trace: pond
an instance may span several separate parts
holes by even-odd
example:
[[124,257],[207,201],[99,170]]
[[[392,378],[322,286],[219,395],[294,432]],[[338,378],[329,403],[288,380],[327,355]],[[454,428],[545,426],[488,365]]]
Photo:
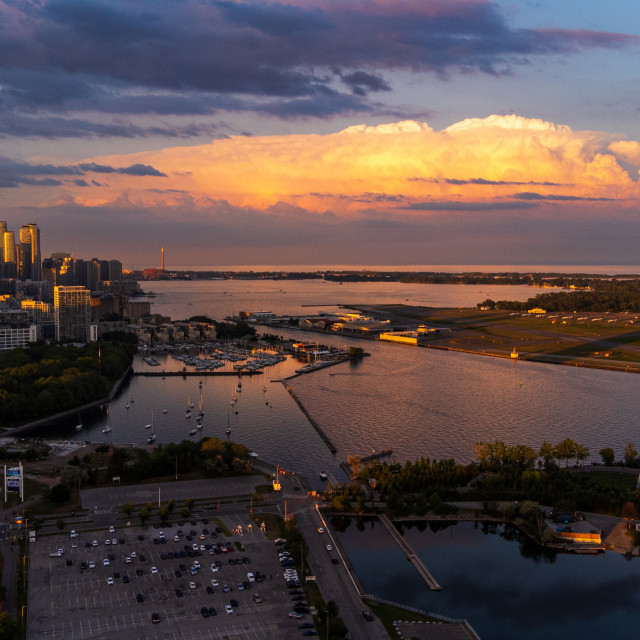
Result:
[[628,560],[620,554],[609,552],[595,556],[559,554],[541,550],[510,525],[466,522],[454,523],[414,523],[400,527],[400,531],[442,587],[440,592],[431,592],[378,520],[336,518],[332,522],[366,592],[385,599],[454,618],[466,618],[483,640],[530,640],[544,638],[572,640],[621,636],[640,623],[639,559]]

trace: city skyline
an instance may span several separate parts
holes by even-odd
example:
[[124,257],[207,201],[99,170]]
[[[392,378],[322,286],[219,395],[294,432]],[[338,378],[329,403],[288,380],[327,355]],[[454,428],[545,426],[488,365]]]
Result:
[[3,112],[0,182],[3,203],[0,214],[16,230],[25,219],[36,220],[43,234],[42,256],[81,249],[87,256],[108,252],[127,266],[159,266],[161,246],[167,250],[167,266],[249,264],[636,264],[640,155],[639,88],[634,78],[640,46],[640,7],[627,1],[608,6],[593,2],[425,1],[331,3],[312,0],[289,2],[118,2],[47,0],[37,3],[4,3],[0,10],[6,28],[0,35],[0,95]]

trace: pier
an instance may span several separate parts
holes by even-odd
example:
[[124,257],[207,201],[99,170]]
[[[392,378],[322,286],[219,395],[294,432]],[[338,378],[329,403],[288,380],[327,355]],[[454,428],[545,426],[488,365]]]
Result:
[[383,524],[406,555],[407,559],[414,565],[431,590],[436,591],[440,591],[441,587],[409,545],[399,533],[385,514],[379,514],[379,521]]
[[182,376],[187,377],[205,377],[226,376],[241,377],[245,376],[262,375],[264,371],[244,370],[242,371],[160,371],[136,371],[132,374],[135,376],[154,377],[178,377]]

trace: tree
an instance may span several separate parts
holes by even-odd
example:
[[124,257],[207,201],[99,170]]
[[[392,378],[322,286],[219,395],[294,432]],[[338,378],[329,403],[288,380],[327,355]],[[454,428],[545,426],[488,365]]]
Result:
[[134,505],[130,502],[128,502],[123,505],[122,510],[127,516],[129,516],[133,513],[134,509]]
[[615,451],[611,448],[604,448],[599,451],[599,453],[602,459],[602,463],[606,466],[612,466],[615,461]]
[[582,444],[577,443],[575,449],[576,465],[581,461],[586,460],[589,456],[590,450]]
[[637,463],[638,453],[635,446],[632,442],[628,442],[625,448],[624,453],[624,460],[625,466],[633,466]]
[[554,450],[555,452],[555,457],[559,460],[565,460],[565,467],[568,466],[568,460],[574,458],[576,449],[576,444],[574,440],[570,438],[566,438],[566,439],[556,445]]
[[360,472],[361,465],[361,461],[360,456],[357,454],[353,456],[348,456],[347,461],[348,465],[351,467],[352,475],[352,479],[356,479]]
[[190,512],[191,511],[192,511],[195,504],[195,500],[191,497],[186,500],[186,505]]
[[149,512],[145,509],[141,509],[138,513],[138,516],[141,522],[141,524],[143,524],[148,520],[150,516]]
[[638,519],[638,512],[636,507],[633,502],[628,501],[623,504],[621,508],[621,517],[627,520],[627,528],[629,529],[631,525],[631,520]]
[[50,494],[52,502],[61,503],[68,502],[71,497],[71,493],[69,489],[64,483],[59,483],[51,488]]
[[173,512],[175,508],[175,500],[171,499],[167,502],[167,503],[166,507],[169,513],[173,513]]
[[180,514],[183,519],[187,519],[190,515],[190,510],[187,508],[185,507],[181,509]]
[[543,459],[544,463],[544,467],[548,469],[552,464],[555,458],[555,452],[554,448],[552,444],[545,440],[542,444],[540,448],[540,455]]
[[17,623],[12,620],[6,613],[0,613],[0,640],[16,640],[16,638],[20,637],[19,629]]
[[165,507],[161,508],[158,512],[158,516],[160,520],[162,523],[166,523],[168,520],[170,515],[169,510]]
[[60,530],[62,531],[65,527],[66,523],[65,522],[62,518],[58,518],[56,521],[56,527]]

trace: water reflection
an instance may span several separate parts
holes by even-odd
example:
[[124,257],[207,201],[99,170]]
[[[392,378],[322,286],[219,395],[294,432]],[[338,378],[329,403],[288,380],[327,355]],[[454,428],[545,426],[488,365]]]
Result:
[[515,528],[498,523],[448,522],[426,522],[404,523],[399,528],[407,541],[442,586],[442,592],[431,592],[381,524],[369,518],[360,526],[346,518],[335,518],[338,537],[367,592],[383,598],[452,617],[468,619],[483,640],[531,640],[543,637],[582,640],[626,633],[640,622],[638,583],[640,565],[638,561],[628,562],[621,554],[610,553],[587,557],[553,552],[540,548]]

